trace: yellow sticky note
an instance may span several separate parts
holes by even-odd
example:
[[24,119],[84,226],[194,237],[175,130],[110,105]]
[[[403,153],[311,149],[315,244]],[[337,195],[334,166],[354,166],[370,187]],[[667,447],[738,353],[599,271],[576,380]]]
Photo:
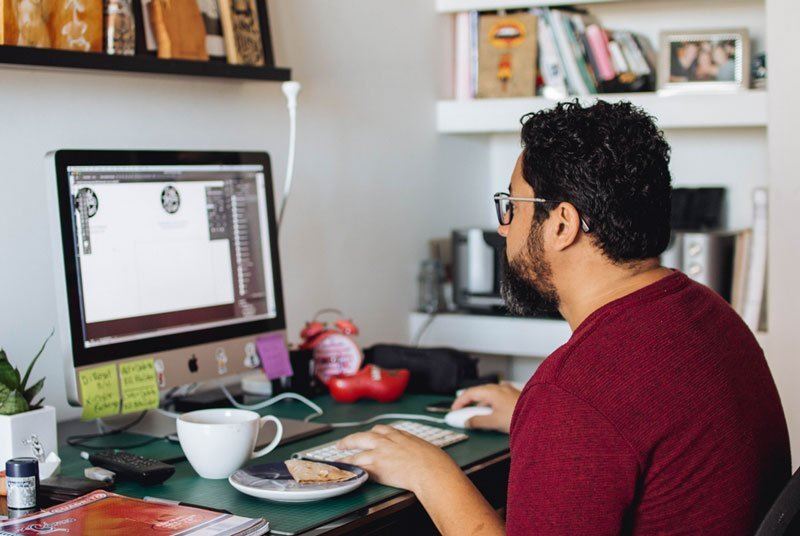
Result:
[[120,391],[116,364],[110,364],[79,371],[79,381],[81,388],[82,406],[83,404],[82,420],[88,420],[118,414],[120,410]]
[[141,359],[118,364],[119,368],[122,393],[122,413],[128,413],[158,408],[159,402],[159,393],[153,359]]

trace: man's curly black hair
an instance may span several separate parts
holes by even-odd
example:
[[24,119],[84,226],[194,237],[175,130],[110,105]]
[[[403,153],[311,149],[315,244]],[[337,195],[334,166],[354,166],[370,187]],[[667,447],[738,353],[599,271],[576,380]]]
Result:
[[[611,104],[602,100],[593,105],[584,107],[577,100],[559,104],[555,108],[528,114],[522,117],[523,177],[532,187],[536,196],[554,201],[571,203],[587,221],[596,244],[613,262],[622,263],[656,257],[666,249],[670,238],[671,178],[669,168],[670,148],[651,117],[642,110],[627,102]],[[537,222],[545,220],[557,204],[542,204],[535,213]]]

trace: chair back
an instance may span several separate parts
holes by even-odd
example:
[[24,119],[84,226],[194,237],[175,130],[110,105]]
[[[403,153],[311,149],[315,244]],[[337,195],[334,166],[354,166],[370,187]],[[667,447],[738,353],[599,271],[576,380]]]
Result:
[[800,517],[798,513],[800,509],[800,469],[797,470],[779,495],[762,522],[755,536],[787,536],[800,534]]

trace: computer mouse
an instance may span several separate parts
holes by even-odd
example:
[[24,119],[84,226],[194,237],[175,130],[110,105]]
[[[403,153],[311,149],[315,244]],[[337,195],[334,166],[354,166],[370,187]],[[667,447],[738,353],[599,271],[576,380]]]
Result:
[[469,421],[472,417],[479,415],[490,415],[493,411],[491,407],[483,406],[471,406],[448,412],[444,418],[446,424],[452,427],[461,428],[466,428]]

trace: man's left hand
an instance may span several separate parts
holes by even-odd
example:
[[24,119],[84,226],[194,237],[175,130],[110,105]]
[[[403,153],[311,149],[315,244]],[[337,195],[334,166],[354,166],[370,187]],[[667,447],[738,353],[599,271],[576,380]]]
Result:
[[359,449],[364,451],[341,461],[362,467],[369,473],[372,479],[382,484],[409,490],[416,493],[428,482],[437,482],[447,475],[461,472],[457,464],[440,448],[410,434],[385,425],[376,425],[371,431],[356,433],[341,439],[336,446],[342,450]]

